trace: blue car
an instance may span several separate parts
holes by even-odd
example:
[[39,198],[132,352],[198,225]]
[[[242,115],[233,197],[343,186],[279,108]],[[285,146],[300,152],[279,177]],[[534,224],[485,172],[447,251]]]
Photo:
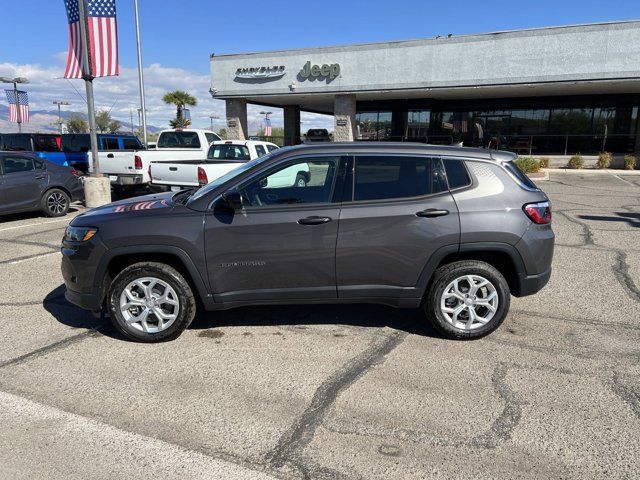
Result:
[[[88,158],[87,153],[90,149],[90,134],[53,134],[13,133],[0,135],[0,150],[13,151],[32,152],[37,157],[62,166],[69,166],[83,172],[88,172]],[[104,134],[98,134],[98,151],[140,150],[144,148],[139,140],[134,135]]]

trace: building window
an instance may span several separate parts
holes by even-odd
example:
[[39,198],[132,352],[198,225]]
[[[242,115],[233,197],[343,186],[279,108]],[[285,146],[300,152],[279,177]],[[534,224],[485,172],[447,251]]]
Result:
[[391,137],[392,127],[392,115],[391,111],[375,111],[371,112],[360,112],[356,114],[356,118],[357,140],[366,140],[381,141],[389,139]]
[[427,140],[430,123],[430,110],[408,110],[406,137],[408,139],[422,139]]

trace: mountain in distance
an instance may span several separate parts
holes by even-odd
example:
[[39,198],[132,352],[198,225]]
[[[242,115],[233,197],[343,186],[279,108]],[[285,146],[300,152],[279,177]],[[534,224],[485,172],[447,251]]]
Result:
[[[29,123],[22,123],[23,132],[40,133],[54,133],[58,132],[58,112],[56,108],[55,110],[30,110],[29,117]],[[8,105],[0,104],[0,133],[4,133],[17,132],[17,124],[8,121],[9,113]],[[132,128],[137,131],[139,125],[135,122],[132,127],[131,122],[113,117],[121,122],[121,132],[131,132]],[[61,118],[65,120],[73,116],[78,116],[87,121],[86,113],[71,111],[63,111],[61,113]],[[156,133],[162,130],[163,128],[151,125],[147,125],[148,132],[152,133]],[[134,123],[137,116],[138,115],[134,115]]]

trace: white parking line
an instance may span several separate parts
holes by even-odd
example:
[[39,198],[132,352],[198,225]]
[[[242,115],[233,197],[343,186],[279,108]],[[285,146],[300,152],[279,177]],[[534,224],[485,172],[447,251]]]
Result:
[[609,172],[613,176],[618,179],[626,183],[631,186],[638,186],[633,183],[624,179],[616,174]]
[[54,255],[60,254],[62,252],[57,251],[56,252],[52,252],[46,253],[39,255],[33,257],[20,259],[13,261],[7,262],[8,265],[13,265],[33,260],[35,260]]
[[63,218],[55,220],[54,220],[28,224],[23,225],[19,225],[0,229],[0,233],[1,232],[22,228],[26,228],[28,227],[44,225],[52,223],[56,223],[64,221],[70,222],[72,220],[69,218]]

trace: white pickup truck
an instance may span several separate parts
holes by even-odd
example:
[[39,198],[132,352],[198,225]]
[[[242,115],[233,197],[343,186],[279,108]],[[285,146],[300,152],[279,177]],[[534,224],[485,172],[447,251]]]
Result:
[[[160,132],[155,149],[123,152],[111,152],[107,155],[100,154],[100,169],[103,174],[108,175],[113,187],[117,189],[126,189],[144,185],[150,183],[149,169],[151,162],[175,162],[195,160],[206,158],[211,143],[220,140],[219,136],[212,131],[195,129],[183,129],[179,130],[164,130]],[[89,154],[89,165],[92,165],[90,152]]]
[[[199,160],[172,162],[152,162],[150,170],[151,174],[151,190],[171,190],[175,191],[185,188],[199,187],[218,178],[242,164],[262,156],[280,147],[270,142],[256,141],[227,140],[212,142],[206,157]],[[281,174],[286,174],[282,181],[287,182],[291,185],[295,184],[297,171],[292,177],[285,169]],[[306,183],[308,179],[308,170],[305,172],[301,171],[299,181]]]

